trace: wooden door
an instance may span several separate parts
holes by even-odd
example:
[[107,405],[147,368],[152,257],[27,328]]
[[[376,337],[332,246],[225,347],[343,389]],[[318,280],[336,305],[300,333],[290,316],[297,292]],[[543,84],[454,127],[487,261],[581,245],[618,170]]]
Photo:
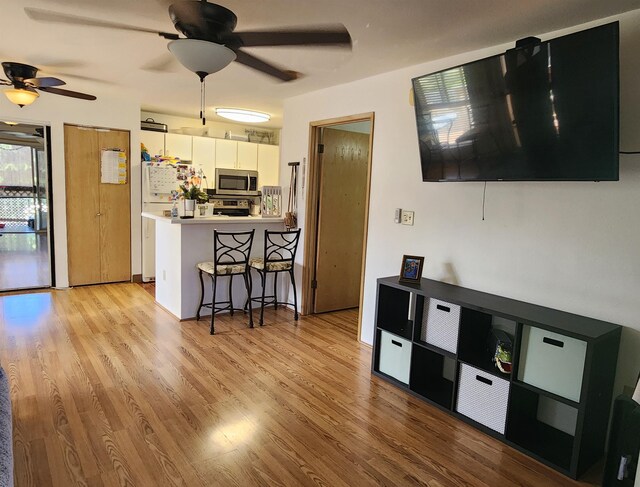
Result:
[[[69,285],[73,286],[130,280],[131,257],[130,236],[130,163],[129,132],[114,130],[89,128],[65,125],[65,150],[67,229]],[[126,151],[127,161],[127,184],[102,184],[100,171],[101,149],[117,149]]]
[[326,128],[323,132],[324,151],[321,158],[317,248],[316,253],[316,261],[314,307],[315,313],[351,308],[359,306],[360,288],[366,209],[369,139],[370,135],[366,134]]
[[93,284],[101,282],[100,255],[100,232],[98,231],[100,223],[100,198],[99,191],[100,169],[96,156],[99,152],[98,133],[96,129],[64,125],[65,151],[66,195],[67,235],[69,285]]
[[[131,221],[130,198],[130,169],[129,132],[114,130],[98,130],[98,143],[100,149],[111,148],[117,148],[126,152],[127,170],[127,184],[105,184],[99,183],[100,207],[100,223],[99,227],[101,248],[101,282],[108,282],[129,281],[131,277]],[[98,165],[100,158],[100,151],[98,151]]]

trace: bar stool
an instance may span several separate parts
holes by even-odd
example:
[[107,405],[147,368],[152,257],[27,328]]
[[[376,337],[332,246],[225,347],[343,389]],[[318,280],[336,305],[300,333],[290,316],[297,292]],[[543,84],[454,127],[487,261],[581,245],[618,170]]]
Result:
[[[195,319],[200,320],[200,312],[203,307],[208,307],[212,309],[210,334],[214,335],[214,322],[215,314],[221,311],[229,310],[232,317],[235,310],[246,312],[246,308],[237,308],[233,307],[232,285],[234,276],[242,274],[247,292],[247,296],[251,296],[251,287],[248,263],[254,235],[254,230],[243,232],[220,232],[214,229],[214,262],[200,262],[196,266],[199,272],[201,291],[200,302]],[[216,301],[217,282],[219,277],[229,277],[228,296],[228,301]],[[203,274],[209,275],[212,281],[212,299],[210,303],[203,303],[204,297],[204,287]],[[249,327],[253,329],[253,320],[251,303],[249,303]]]
[[[250,301],[260,301],[261,308],[259,325],[263,325],[264,306],[273,304],[276,310],[279,304],[291,304],[286,302],[280,302],[277,298],[277,277],[280,272],[289,272],[293,289],[294,303],[294,319],[298,321],[297,294],[294,273],[294,264],[300,233],[300,229],[292,231],[273,231],[265,230],[264,247],[264,258],[250,258],[249,263],[249,276],[251,289],[252,285],[251,269],[256,270],[260,276],[262,284],[262,293],[260,297],[253,297],[247,300],[250,306]],[[268,273],[274,274],[274,286],[273,295],[265,296],[266,280]]]

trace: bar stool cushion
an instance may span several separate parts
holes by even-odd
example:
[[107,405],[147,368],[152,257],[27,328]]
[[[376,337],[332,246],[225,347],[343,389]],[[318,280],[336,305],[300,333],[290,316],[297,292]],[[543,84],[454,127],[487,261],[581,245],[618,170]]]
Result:
[[217,269],[214,268],[214,262],[202,262],[197,264],[197,268],[202,271],[213,276],[215,271],[218,275],[222,275],[241,274],[245,272],[246,268],[246,264],[221,264],[217,266]]
[[[267,271],[281,271],[288,270],[292,268],[292,261],[277,261],[275,262],[267,262]],[[251,258],[249,262],[250,267],[260,270],[262,270],[265,268],[264,259],[259,257],[257,258]]]

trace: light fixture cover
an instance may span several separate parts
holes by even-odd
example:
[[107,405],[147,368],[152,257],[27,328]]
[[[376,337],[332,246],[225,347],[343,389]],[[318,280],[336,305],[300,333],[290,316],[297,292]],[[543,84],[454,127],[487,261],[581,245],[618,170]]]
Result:
[[270,120],[270,115],[266,113],[249,110],[230,108],[216,108],[215,110],[217,115],[227,119],[241,122],[258,123],[266,122]]
[[32,104],[40,95],[34,90],[19,89],[13,88],[9,88],[4,90],[4,94],[9,100],[11,102],[22,107],[23,106]]
[[236,58],[236,54],[230,49],[222,45],[207,41],[195,39],[179,39],[168,42],[168,48],[183,66],[195,73],[203,73],[210,74],[218,71],[224,68]]

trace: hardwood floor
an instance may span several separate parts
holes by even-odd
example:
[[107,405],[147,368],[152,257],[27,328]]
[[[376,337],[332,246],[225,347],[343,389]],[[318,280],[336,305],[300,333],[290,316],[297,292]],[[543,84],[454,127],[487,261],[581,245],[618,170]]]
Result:
[[155,305],[149,293],[136,284],[118,284],[0,296],[0,360],[10,379],[14,417],[15,486],[127,485],[148,486],[182,485],[191,486],[312,485],[319,486],[414,485],[431,486],[565,486],[590,484],[574,482],[486,435],[370,375],[371,348],[356,341],[353,324],[357,319],[357,310],[301,318],[296,326],[289,310],[266,311],[264,328],[247,329],[244,315],[216,318],[217,335],[209,336],[207,321],[179,322]]

